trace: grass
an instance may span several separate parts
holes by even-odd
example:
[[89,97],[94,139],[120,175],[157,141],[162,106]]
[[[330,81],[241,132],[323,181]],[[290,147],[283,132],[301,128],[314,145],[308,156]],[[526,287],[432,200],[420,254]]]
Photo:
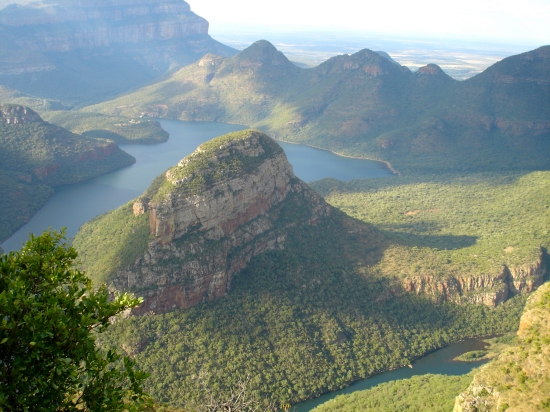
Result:
[[438,278],[449,276],[470,276],[482,274],[500,274],[504,264],[511,269],[532,264],[539,259],[540,247],[548,248],[550,244],[550,197],[550,172],[534,172],[523,174],[518,173],[498,174],[474,174],[462,176],[444,175],[437,176],[395,177],[356,181],[344,183],[328,179],[313,183],[313,188],[326,197],[328,202],[351,216],[374,225],[393,240],[393,245],[385,253],[384,259],[375,268],[381,272],[405,277],[421,275],[429,275]]

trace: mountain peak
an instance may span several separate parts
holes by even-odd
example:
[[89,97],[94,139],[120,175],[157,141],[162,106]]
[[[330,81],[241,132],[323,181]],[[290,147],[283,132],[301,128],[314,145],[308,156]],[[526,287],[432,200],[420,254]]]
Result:
[[[149,189],[133,205],[127,205],[90,223],[93,229],[85,228],[84,232],[112,229],[112,219],[124,223],[126,229],[113,233],[113,237],[100,246],[102,253],[119,255],[124,244],[136,245],[130,257],[125,260],[118,259],[109,269],[86,265],[86,256],[82,254],[84,266],[95,282],[107,281],[117,290],[131,290],[145,299],[143,305],[134,310],[134,314],[160,313],[179,308],[184,308],[225,295],[230,288],[233,276],[245,268],[251,258],[266,251],[284,248],[289,228],[316,225],[332,214],[332,208],[302,181],[295,177],[292,169],[279,145],[260,131],[247,130],[220,137],[206,143],[155,180]],[[124,238],[125,233],[133,238]]]
[[417,72],[416,71],[417,75],[446,75],[445,72],[437,65],[431,63],[427,65],[419,68]]
[[258,40],[250,46],[242,51],[235,57],[241,67],[284,66],[295,67],[282,52],[278,51],[269,41],[263,40]]
[[408,72],[409,69],[399,65],[389,57],[377,52],[367,49],[363,49],[351,55],[346,54],[333,57],[318,66],[318,70],[332,73],[347,70],[355,71],[359,70],[372,77],[376,77],[398,72]]

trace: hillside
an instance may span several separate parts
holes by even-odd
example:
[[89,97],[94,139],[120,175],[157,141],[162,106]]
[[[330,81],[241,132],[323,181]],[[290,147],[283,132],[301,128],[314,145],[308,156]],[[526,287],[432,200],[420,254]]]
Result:
[[311,184],[331,205],[351,216],[378,227],[394,243],[384,251],[384,257],[371,269],[384,275],[398,278],[405,289],[422,294],[426,293],[443,300],[468,301],[496,305],[515,294],[531,292],[543,282],[548,274],[547,251],[550,246],[550,237],[547,229],[550,223],[548,196],[550,192],[550,172],[545,172],[448,175],[427,175],[358,180],[345,183],[330,178]]
[[61,0],[31,2],[14,0],[0,8],[0,84],[34,96],[59,100],[70,105],[97,102],[145,84],[169,70],[195,61],[208,52],[213,52],[227,57],[236,51],[216,41],[208,35],[209,24],[206,20],[192,12],[189,4],[182,0],[147,0],[110,2],[83,0],[78,2]]
[[454,412],[487,412],[494,411],[523,412],[548,410],[550,403],[550,389],[548,379],[550,368],[549,326],[550,316],[550,284],[546,283],[535,292],[528,300],[520,322],[518,334],[518,343],[505,351],[495,360],[482,368],[474,377],[469,387],[457,397]]
[[461,82],[451,79],[438,66],[430,64],[413,73],[375,52],[365,49],[354,54],[334,57],[314,68],[301,70],[290,62],[267,41],[259,41],[229,59],[208,54],[199,61],[179,70],[167,78],[125,96],[85,109],[107,114],[134,116],[144,113],[151,116],[191,120],[210,120],[246,124],[260,129],[279,139],[309,144],[346,154],[385,160],[402,172],[516,170],[548,169],[550,124],[547,115],[550,111],[550,46],[507,58],[471,79]]
[[448,412],[452,410],[454,398],[467,387],[473,376],[473,372],[466,375],[459,376],[437,375],[428,374],[381,384],[371,389],[359,391],[346,395],[341,395],[315,408],[312,412],[393,412],[397,411],[404,412]]
[[393,244],[378,228],[352,219],[330,206],[294,176],[281,148],[264,134],[249,130],[215,138],[157,178],[141,198],[84,225],[73,241],[84,268],[96,282],[106,282],[114,290],[131,290],[146,300],[133,314],[139,315],[114,324],[103,345],[115,345],[135,357],[140,366],[152,374],[146,387],[156,399],[181,407],[204,401],[205,387],[220,398],[242,378],[251,375],[251,391],[258,397],[292,403],[347,385],[353,381],[393,367],[407,365],[413,359],[461,337],[515,330],[525,297],[521,294],[495,307],[435,301],[431,296],[408,293],[396,278],[373,270]]
[[0,176],[3,195],[0,205],[1,211],[0,239],[4,239],[29,219],[45,202],[52,192],[52,187],[79,182],[102,174],[115,169],[132,164],[135,160],[116,146],[112,141],[85,138],[43,121],[37,113],[23,106],[0,104]]

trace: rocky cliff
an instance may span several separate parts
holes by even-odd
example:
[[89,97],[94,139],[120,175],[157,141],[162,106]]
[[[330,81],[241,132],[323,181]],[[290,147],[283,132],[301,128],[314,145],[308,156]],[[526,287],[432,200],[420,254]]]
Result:
[[520,293],[530,293],[537,289],[545,280],[547,273],[547,269],[544,251],[541,247],[538,260],[530,265],[509,268],[504,265],[500,274],[495,276],[485,275],[458,277],[452,277],[442,280],[437,279],[433,276],[423,276],[408,278],[403,281],[403,287],[408,292],[431,295],[440,301],[451,301],[459,303],[481,303],[493,307]]
[[529,298],[522,316],[518,333],[518,342],[503,352],[497,359],[485,366],[477,373],[468,389],[457,397],[454,408],[454,412],[482,412],[496,411],[520,412],[547,410],[550,404],[550,386],[547,379],[550,374],[550,348],[549,344],[550,316],[550,284],[547,283],[541,287]]
[[191,11],[189,4],[182,0],[171,1],[155,0],[123,1],[83,1],[61,3],[55,4],[41,4],[31,3],[24,6],[15,4],[9,5],[0,11],[0,25],[12,28],[15,33],[16,28],[26,29],[17,33],[13,40],[22,49],[43,52],[65,52],[85,47],[106,47],[114,44],[135,43],[151,40],[177,39],[195,35],[208,34],[208,22]]
[[[76,1],[60,0],[52,2],[27,2],[16,0],[0,10],[0,51],[0,83],[32,95],[70,101],[69,97],[77,96],[79,100],[90,96],[90,91],[79,91],[90,83],[89,88],[95,93],[105,88],[103,98],[146,82],[173,67],[191,63],[209,52],[224,56],[234,54],[234,50],[215,41],[208,34],[209,24],[205,19],[192,12],[189,4],[182,0],[138,0],[132,1],[112,0],[96,1],[86,0]],[[44,82],[58,82],[57,87],[44,86]],[[56,89],[69,89],[62,92]]]
[[143,220],[148,229],[150,239],[142,252],[130,263],[117,268],[109,280],[115,290],[130,290],[146,299],[133,313],[142,314],[150,312],[161,313],[177,308],[185,308],[206,300],[223,297],[230,288],[233,275],[245,268],[251,258],[267,250],[281,249],[285,247],[286,227],[300,225],[314,225],[331,213],[331,208],[303,182],[296,178],[281,148],[267,136],[259,132],[249,130],[220,137],[202,145],[193,153],[163,175],[132,206],[133,221]]

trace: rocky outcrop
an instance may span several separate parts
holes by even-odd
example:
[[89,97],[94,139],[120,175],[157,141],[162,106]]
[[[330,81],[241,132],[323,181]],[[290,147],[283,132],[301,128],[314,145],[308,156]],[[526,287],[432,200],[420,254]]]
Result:
[[439,301],[451,301],[459,303],[481,303],[493,307],[505,301],[510,297],[520,293],[531,293],[544,282],[547,272],[544,250],[540,248],[539,257],[533,264],[510,268],[503,266],[502,271],[497,275],[479,275],[459,277],[451,277],[442,280],[432,276],[423,276],[407,278],[402,283],[404,289],[408,292],[431,295]]
[[[208,34],[208,21],[192,13],[189,4],[182,0],[171,1],[155,0],[139,0],[134,2],[114,1],[93,2],[89,1],[81,1],[70,4],[41,5],[39,7],[11,5],[0,11],[0,24],[9,27],[28,27],[26,34],[14,37],[14,42],[23,49],[44,52],[68,52],[79,48],[104,47],[115,44],[136,43],[144,41],[174,39],[200,34]],[[64,30],[52,30],[52,27],[57,27]]]
[[28,2],[21,0],[12,0],[15,2],[0,10],[0,36],[2,40],[2,52],[0,56],[0,81],[4,85],[29,95],[62,101],[68,104],[97,102],[130,89],[139,87],[169,70],[195,62],[208,52],[227,57],[236,54],[235,50],[216,41],[208,35],[209,22],[192,12],[188,3],[182,0],[138,0],[130,1],[108,0],[100,1],[84,0],[78,1],[64,0]]
[[9,125],[14,125],[34,122],[43,123],[43,121],[37,113],[30,109],[24,106],[16,105],[4,105],[0,104],[0,124]]
[[518,342],[502,352],[499,357],[479,370],[467,390],[460,394],[455,401],[454,412],[485,412],[494,411],[523,412],[543,410],[547,410],[550,400],[550,385],[548,378],[550,371],[550,348],[548,344],[550,327],[550,284],[546,283],[537,290],[528,300],[521,318],[518,334]]
[[[281,148],[266,135],[255,131],[245,131],[221,137],[201,146],[196,152],[182,160],[177,166],[167,171],[160,186],[148,192],[134,203],[133,212],[136,218],[147,211],[151,238],[146,251],[129,267],[120,269],[111,281],[116,290],[130,290],[146,299],[133,313],[142,314],[150,312],[161,313],[177,308],[186,308],[201,302],[222,297],[230,290],[232,277],[244,268],[251,258],[268,250],[285,248],[286,227],[300,225],[314,225],[331,213],[331,208],[303,182],[296,178]],[[290,209],[298,217],[290,219],[284,218]]]

